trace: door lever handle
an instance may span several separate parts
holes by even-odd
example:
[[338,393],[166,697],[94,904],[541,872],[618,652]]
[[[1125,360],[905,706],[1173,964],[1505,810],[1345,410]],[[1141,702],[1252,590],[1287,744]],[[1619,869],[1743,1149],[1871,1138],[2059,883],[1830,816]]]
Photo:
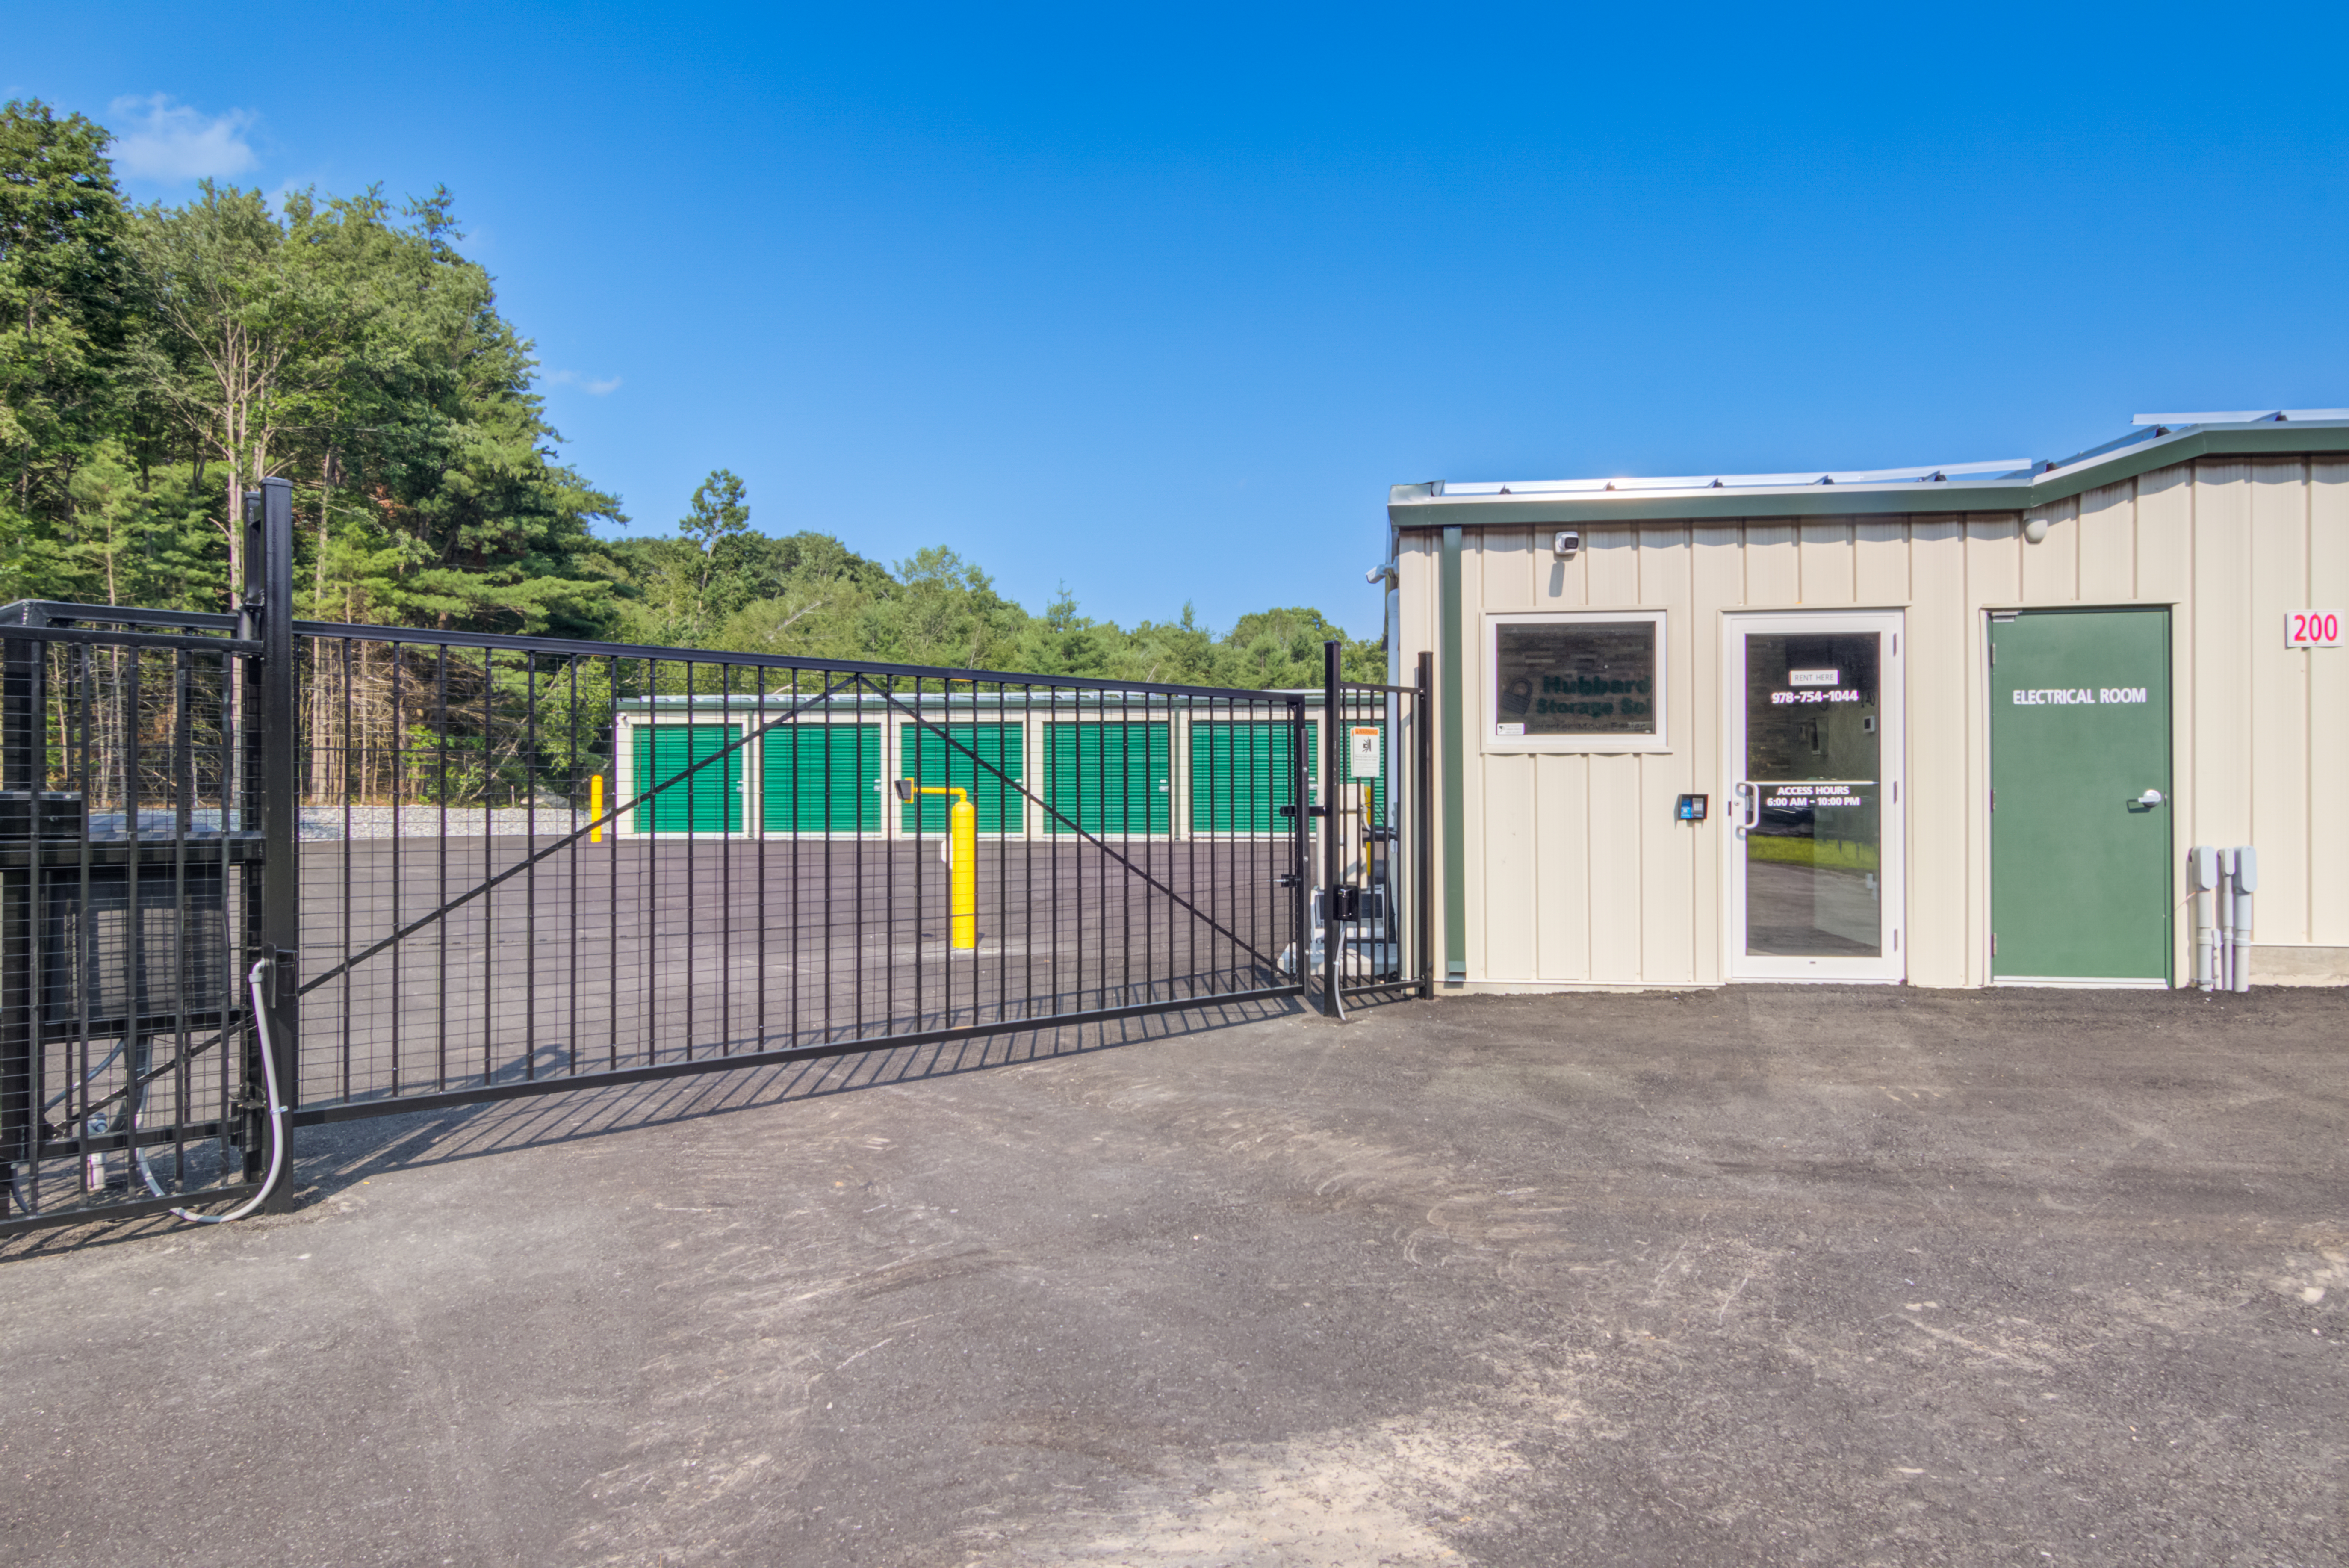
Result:
[[2164,804],[2166,798],[2161,792],[2156,789],[2148,788],[2137,796],[2130,799],[2127,804],[2150,808]]

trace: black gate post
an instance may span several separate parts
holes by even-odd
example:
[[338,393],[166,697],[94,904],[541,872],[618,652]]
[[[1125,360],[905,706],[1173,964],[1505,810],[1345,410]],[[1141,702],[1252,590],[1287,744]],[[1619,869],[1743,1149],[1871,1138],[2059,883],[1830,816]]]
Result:
[[[41,1045],[38,1033],[40,993],[38,921],[43,790],[47,781],[42,694],[46,646],[31,639],[7,639],[0,680],[0,788],[12,806],[18,796],[24,800],[24,867],[0,871],[0,1219],[7,1216],[16,1162],[35,1159],[39,1132]],[[27,1191],[38,1192],[37,1173],[28,1173]],[[15,836],[12,813],[1,832]],[[41,623],[37,609],[26,617],[26,625]]]
[[1343,847],[1340,832],[1341,782],[1348,774],[1340,708],[1341,642],[1334,639],[1325,642],[1320,801],[1318,805],[1323,833],[1322,921],[1323,957],[1322,1011],[1329,1017],[1343,1019],[1339,990],[1342,961],[1342,925],[1339,919],[1338,888],[1343,867]]
[[[261,659],[258,700],[258,794],[264,841],[257,933],[262,955],[272,961],[272,982],[265,995],[270,1040],[281,1103],[289,1112],[298,1102],[299,820],[294,637],[292,484],[289,479],[274,477],[262,480],[259,529]],[[283,1155],[285,1168],[266,1211],[284,1212],[294,1209],[291,1147]],[[261,1152],[259,1139],[247,1146],[249,1163]],[[290,1138],[290,1116],[281,1122],[281,1134]]]
[[1414,735],[1413,772],[1410,798],[1413,814],[1411,839],[1414,848],[1412,879],[1414,946],[1419,997],[1430,1000],[1434,994],[1433,924],[1433,820],[1432,799],[1433,774],[1433,652],[1423,649],[1417,657],[1415,694],[1412,701]]
[[1294,976],[1300,992],[1309,987],[1310,856],[1308,759],[1309,753],[1305,701],[1301,696],[1288,697],[1290,741],[1288,753],[1290,805],[1285,808],[1291,821],[1288,872],[1281,883],[1289,890]]

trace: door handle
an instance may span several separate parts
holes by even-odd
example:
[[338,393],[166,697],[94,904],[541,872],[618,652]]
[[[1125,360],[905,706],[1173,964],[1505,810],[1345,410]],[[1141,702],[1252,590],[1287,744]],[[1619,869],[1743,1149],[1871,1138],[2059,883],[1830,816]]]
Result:
[[2164,804],[2166,798],[2161,792],[2156,789],[2149,788],[2131,799],[2126,804],[2149,808]]
[[1738,802],[1739,818],[1736,826],[1741,830],[1749,830],[1758,826],[1760,805],[1759,789],[1749,782],[1740,782],[1733,786],[1733,793]]

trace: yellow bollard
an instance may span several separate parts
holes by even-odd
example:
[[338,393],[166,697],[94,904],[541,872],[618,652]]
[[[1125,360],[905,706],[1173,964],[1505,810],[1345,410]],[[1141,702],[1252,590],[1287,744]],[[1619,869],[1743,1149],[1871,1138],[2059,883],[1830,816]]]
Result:
[[975,951],[977,946],[976,914],[976,809],[967,792],[957,789],[950,811],[950,909],[952,916],[952,947],[957,950]]
[[602,818],[605,813],[604,777],[598,774],[591,776],[591,799],[590,811],[591,820],[590,843],[601,844],[603,836]]
[[948,836],[945,846],[949,868],[950,944],[953,950],[973,952],[977,950],[976,836],[976,808],[968,791],[958,786],[919,786],[907,778],[896,781],[895,791],[901,802],[910,802],[916,795],[940,794],[951,796]]

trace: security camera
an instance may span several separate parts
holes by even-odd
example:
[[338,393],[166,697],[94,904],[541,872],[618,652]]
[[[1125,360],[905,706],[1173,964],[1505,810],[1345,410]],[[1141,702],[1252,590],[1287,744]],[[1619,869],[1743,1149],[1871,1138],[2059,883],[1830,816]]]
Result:
[[1580,545],[1579,533],[1575,530],[1558,531],[1554,536],[1553,545],[1554,553],[1559,558],[1572,557],[1578,550]]

